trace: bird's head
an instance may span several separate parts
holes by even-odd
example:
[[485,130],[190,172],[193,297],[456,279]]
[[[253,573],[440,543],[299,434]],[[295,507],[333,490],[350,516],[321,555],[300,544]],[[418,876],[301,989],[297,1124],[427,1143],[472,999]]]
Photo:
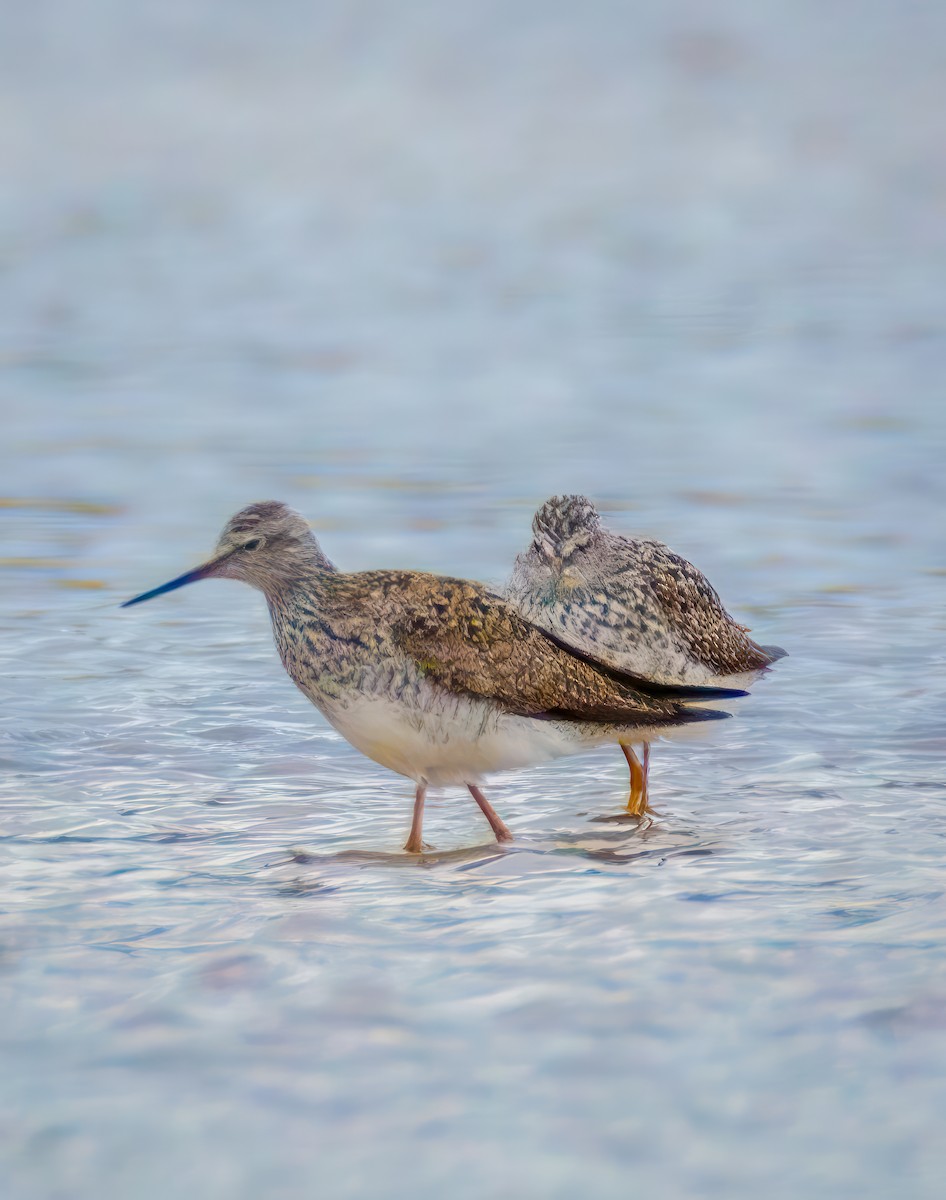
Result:
[[224,528],[211,557],[200,566],[160,586],[126,601],[121,607],[128,607],[202,579],[217,577],[243,580],[272,598],[293,581],[314,569],[318,571],[332,570],[308,524],[300,514],[281,502],[267,501],[250,505],[232,516]]
[[591,549],[600,531],[600,519],[596,508],[588,498],[580,495],[551,496],[537,511],[532,522],[533,539],[526,552],[516,558],[512,589],[546,593],[552,598],[558,591],[579,586],[584,582],[583,559]]

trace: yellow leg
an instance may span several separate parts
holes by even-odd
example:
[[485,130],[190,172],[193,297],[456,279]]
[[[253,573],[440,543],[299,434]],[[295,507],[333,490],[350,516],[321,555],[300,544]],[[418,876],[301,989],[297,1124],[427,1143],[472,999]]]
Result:
[[632,748],[622,744],[621,748],[630,769],[630,791],[627,807],[629,813],[642,818],[649,810],[648,794],[649,745],[645,743],[643,750],[643,766]]

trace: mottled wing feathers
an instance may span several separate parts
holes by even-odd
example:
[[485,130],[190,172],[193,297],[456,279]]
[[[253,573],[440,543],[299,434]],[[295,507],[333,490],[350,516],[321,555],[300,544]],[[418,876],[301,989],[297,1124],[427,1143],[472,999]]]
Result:
[[644,581],[666,615],[671,626],[688,645],[693,654],[721,674],[758,670],[774,661],[727,612],[718,594],[700,570],[660,542],[648,539],[633,540],[620,538],[621,542],[633,553],[634,564],[630,569],[638,586]]
[[726,613],[720,597],[702,572],[662,543],[643,539],[638,545],[647,562],[649,579],[655,594],[669,615],[682,619],[696,611],[708,611],[725,618]]
[[746,697],[749,693],[743,689],[714,686],[665,683],[643,677],[608,664],[568,642],[550,630],[540,628],[538,632],[562,649],[592,666],[598,672],[625,686],[648,695],[683,702],[698,701],[705,702]]
[[484,588],[468,582],[432,576],[411,575],[410,586],[398,599],[411,601],[394,621],[394,642],[431,678],[451,691],[464,692],[497,702],[508,712],[524,715],[625,724],[674,724],[692,720],[711,719],[714,714],[700,715],[698,710],[686,710],[669,699],[649,695],[617,679],[617,672],[605,671],[541,633],[507,603]]

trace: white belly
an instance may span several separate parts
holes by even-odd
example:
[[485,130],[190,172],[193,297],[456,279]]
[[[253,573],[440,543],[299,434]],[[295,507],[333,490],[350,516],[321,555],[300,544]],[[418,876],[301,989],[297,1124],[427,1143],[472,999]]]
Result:
[[617,734],[605,727],[536,719],[499,713],[485,703],[472,698],[443,696],[443,701],[419,710],[385,698],[359,697],[345,707],[323,708],[328,719],[349,742],[368,757],[395,772],[435,787],[476,783],[489,773],[534,765],[607,741],[617,741]]

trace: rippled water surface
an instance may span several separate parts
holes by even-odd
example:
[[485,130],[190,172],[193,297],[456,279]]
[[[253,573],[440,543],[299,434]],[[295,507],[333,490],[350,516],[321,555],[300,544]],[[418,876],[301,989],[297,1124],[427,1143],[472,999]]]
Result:
[[[42,5],[7,15],[0,104],[0,587],[0,1192],[10,1200],[305,1197],[939,1197],[946,1098],[946,595],[944,431],[943,14],[893,5],[619,6],[267,6],[202,2],[185,6],[77,4],[53,24]],[[659,535],[706,570],[738,618],[791,653],[711,738],[655,749],[651,787],[660,816],[646,829],[622,816],[627,769],[614,749],[495,779],[488,793],[517,838],[499,849],[468,796],[449,790],[430,802],[423,859],[402,855],[411,786],[358,755],[327,726],[281,672],[260,596],[233,583],[210,581],[123,613],[118,602],[201,561],[230,512],[252,500],[281,497],[304,511],[341,567],[412,566],[500,581],[525,540],[535,503],[561,490],[588,490],[617,527]]]

